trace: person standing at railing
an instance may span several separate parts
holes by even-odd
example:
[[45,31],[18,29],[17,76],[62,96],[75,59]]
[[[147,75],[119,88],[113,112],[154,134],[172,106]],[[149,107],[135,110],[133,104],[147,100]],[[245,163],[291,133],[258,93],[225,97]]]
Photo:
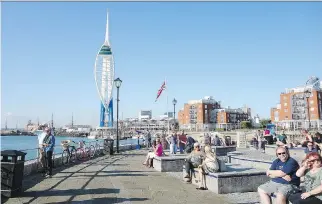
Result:
[[52,161],[52,157],[54,149],[55,143],[55,138],[53,134],[52,133],[50,128],[47,129],[47,134],[44,140],[44,145],[46,154],[47,168],[47,173],[50,177],[52,174],[52,166],[53,162]]
[[39,147],[38,151],[40,166],[41,164],[42,171],[44,171],[45,167],[45,153],[43,143],[44,145],[44,140],[47,134],[47,130],[45,128],[42,133],[39,135],[38,136],[38,141]]

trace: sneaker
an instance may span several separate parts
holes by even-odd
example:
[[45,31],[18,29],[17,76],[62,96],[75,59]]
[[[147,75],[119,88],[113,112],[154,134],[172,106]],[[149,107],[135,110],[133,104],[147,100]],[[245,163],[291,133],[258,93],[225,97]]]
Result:
[[187,174],[183,177],[186,178],[190,178],[190,176],[191,175]]

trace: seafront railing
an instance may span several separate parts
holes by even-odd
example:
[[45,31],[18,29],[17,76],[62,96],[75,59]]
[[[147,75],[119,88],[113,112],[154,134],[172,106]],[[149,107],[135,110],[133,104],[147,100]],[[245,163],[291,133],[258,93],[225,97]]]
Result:
[[[27,153],[27,155],[25,161],[39,160],[39,147],[35,148],[25,149],[19,150],[20,151]],[[61,144],[57,145],[55,145],[54,148],[53,156],[60,155],[62,154],[64,150]],[[97,143],[99,144],[102,149],[104,142],[104,140],[94,140],[96,141],[86,142],[85,141],[86,147],[90,147],[92,144],[95,147]],[[29,157],[31,156],[30,155],[35,155],[33,156]],[[28,154],[29,153],[29,156]]]

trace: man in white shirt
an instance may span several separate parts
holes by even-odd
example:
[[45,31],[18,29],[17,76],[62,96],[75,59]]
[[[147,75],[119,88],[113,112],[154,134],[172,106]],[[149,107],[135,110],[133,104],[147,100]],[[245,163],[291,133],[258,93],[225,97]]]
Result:
[[43,132],[39,135],[38,135],[39,153],[39,161],[43,170],[44,170],[45,166],[45,153],[43,143],[44,145],[44,140],[50,130],[48,127],[46,127]]

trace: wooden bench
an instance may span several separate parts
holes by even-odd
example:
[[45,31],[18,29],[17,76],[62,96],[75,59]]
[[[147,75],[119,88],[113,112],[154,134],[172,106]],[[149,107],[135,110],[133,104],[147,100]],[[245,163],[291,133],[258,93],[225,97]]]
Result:
[[[270,180],[266,175],[266,171],[240,165],[236,164],[227,164],[227,172],[210,173],[207,175],[205,175],[206,187],[211,191],[218,194],[224,194],[240,192],[240,193],[245,192],[256,192],[259,185],[263,184]],[[191,180],[192,184],[199,185],[198,169],[194,169]],[[185,166],[183,166],[183,177],[185,174]],[[182,179],[186,181],[188,179],[184,178]]]

